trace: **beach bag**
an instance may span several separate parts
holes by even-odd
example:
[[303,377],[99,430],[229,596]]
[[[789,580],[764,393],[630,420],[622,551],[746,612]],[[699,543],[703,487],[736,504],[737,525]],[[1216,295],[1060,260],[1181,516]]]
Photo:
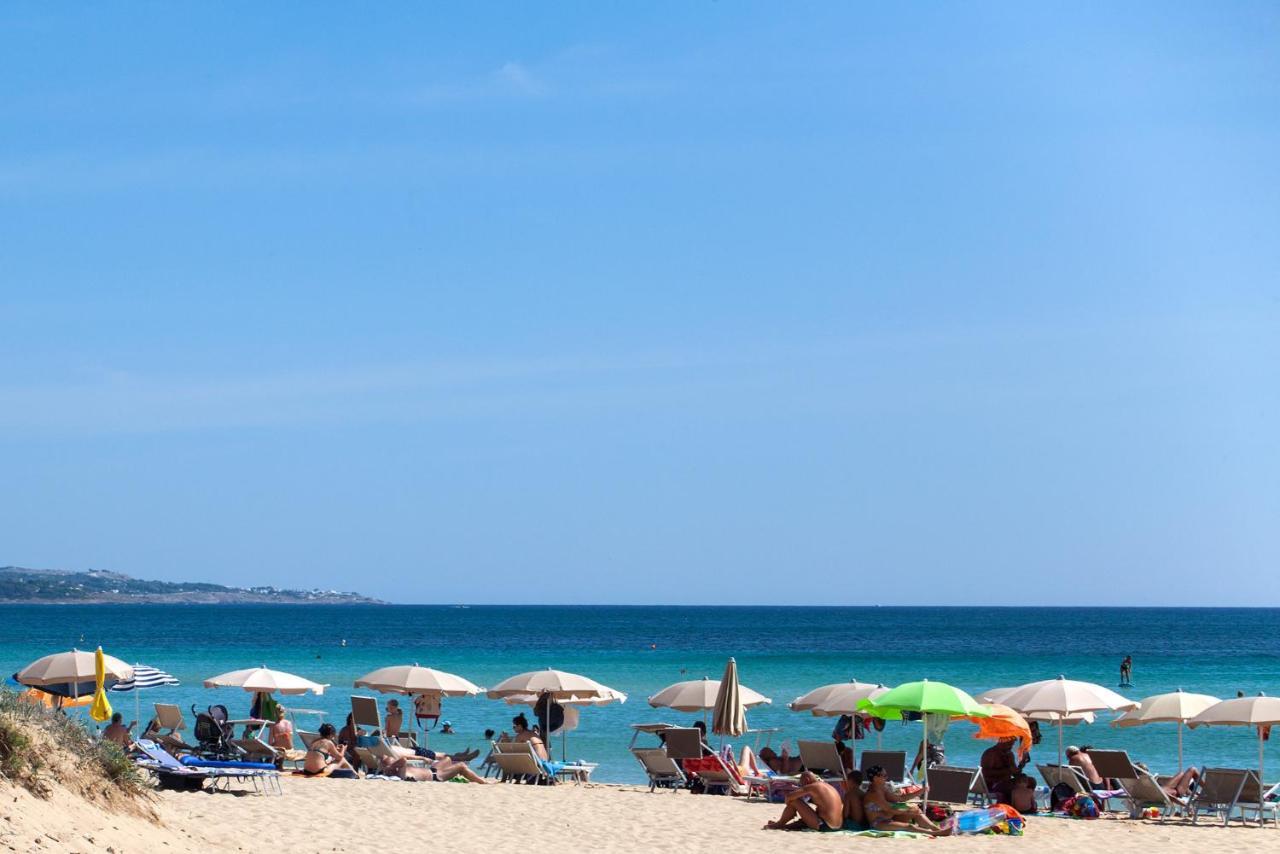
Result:
[[1076,818],[1091,820],[1099,818],[1100,812],[1098,804],[1092,796],[1079,793],[1064,804],[1064,811],[1069,815]]
[[853,733],[853,720],[852,716],[846,714],[840,716],[832,732],[832,739],[838,741],[843,741],[852,737]]
[[428,719],[435,723],[441,715],[441,701],[440,696],[432,694],[421,694],[414,697],[415,717],[420,720]]

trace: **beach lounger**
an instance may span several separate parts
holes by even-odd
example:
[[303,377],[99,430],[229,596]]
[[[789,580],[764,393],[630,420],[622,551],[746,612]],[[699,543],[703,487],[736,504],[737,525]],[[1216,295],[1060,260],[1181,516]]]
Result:
[[669,757],[664,747],[637,748],[633,747],[631,752],[641,764],[649,780],[651,793],[660,786],[678,790],[688,781],[678,762]]
[[801,761],[805,769],[810,771],[828,782],[845,782],[848,778],[841,756],[833,741],[798,740],[798,750]]
[[1099,775],[1105,780],[1122,780],[1135,779],[1138,775],[1138,770],[1125,750],[1103,750],[1095,748],[1089,750],[1088,755]]
[[1056,785],[1063,784],[1069,785],[1076,794],[1094,794],[1087,778],[1079,768],[1071,765],[1037,764],[1037,769],[1046,785],[1051,791]]
[[138,760],[138,765],[159,775],[167,775],[174,779],[180,778],[193,779],[192,774],[202,775],[211,782],[210,791],[228,790],[232,781],[249,782],[257,794],[283,793],[279,780],[280,774],[272,767],[263,763],[257,763],[202,759],[195,756],[186,756],[180,761],[158,744],[149,740],[140,740],[136,743],[145,758]]
[[688,759],[696,759],[702,757],[704,747],[700,731],[696,728],[673,727],[664,731],[664,742],[667,755],[678,762]]
[[1176,812],[1187,812],[1189,805],[1189,801],[1171,796],[1161,785],[1160,780],[1148,771],[1135,767],[1133,771],[1135,776],[1131,778],[1119,778],[1118,781],[1125,792],[1125,799],[1129,807],[1130,818],[1138,818],[1144,808],[1155,806],[1160,809],[1160,822]]
[[1248,813],[1257,813],[1259,825],[1263,826],[1268,815],[1276,826],[1280,827],[1280,803],[1276,802],[1280,794],[1280,783],[1265,792],[1257,772],[1249,769],[1238,799],[1238,807],[1241,812],[1242,820],[1247,820]]
[[1241,795],[1250,772],[1238,769],[1204,768],[1200,776],[1197,789],[1189,804],[1193,825],[1201,813],[1210,813],[1220,816],[1225,827],[1239,803]]
[[507,781],[523,781],[537,783],[553,782],[556,763],[543,761],[537,756],[531,742],[509,742],[494,742],[491,757],[502,778]]
[[927,778],[929,803],[937,802],[961,805],[967,805],[973,792],[976,778],[982,778],[978,768],[966,768],[937,765],[929,768]]
[[907,780],[906,771],[906,751],[874,751],[866,750],[861,753],[859,768],[865,781],[867,771],[870,767],[878,765],[884,768],[891,782],[901,782]]
[[319,738],[319,733],[310,731],[300,730],[295,730],[296,734],[306,750],[310,749],[312,743]]

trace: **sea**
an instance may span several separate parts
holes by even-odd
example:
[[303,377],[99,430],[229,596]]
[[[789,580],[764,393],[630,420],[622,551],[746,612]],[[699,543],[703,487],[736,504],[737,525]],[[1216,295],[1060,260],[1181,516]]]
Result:
[[[1133,699],[1179,689],[1218,696],[1280,692],[1280,609],[825,607],[130,605],[56,606],[0,605],[0,665],[6,678],[43,654],[98,647],[125,661],[153,665],[178,677],[181,685],[110,696],[116,708],[132,720],[139,701],[144,721],[154,702],[178,703],[191,722],[191,708],[225,703],[234,716],[247,716],[251,695],[232,689],[204,689],[202,680],[227,671],[261,665],[294,673],[330,686],[322,695],[283,698],[300,728],[315,729],[322,718],[341,725],[349,708],[355,678],[382,666],[415,663],[457,673],[484,687],[526,670],[552,668],[583,674],[629,695],[627,703],[583,708],[577,729],[553,740],[556,755],[598,763],[594,780],[637,784],[645,778],[628,749],[637,722],[691,723],[701,716],[651,708],[646,699],[677,680],[720,677],[730,656],[738,663],[741,682],[773,700],[748,712],[749,726],[766,731],[728,740],[735,747],[828,738],[835,721],[788,710],[789,701],[819,685],[854,679],[891,685],[924,678],[946,682],[973,693],[1062,675],[1107,686]],[[1066,728],[1065,743],[1123,748],[1161,773],[1177,768],[1177,726],[1170,724],[1114,729],[1104,714],[1096,723]],[[482,697],[445,699],[443,714],[454,734],[429,733],[430,747],[451,752],[484,747],[484,729],[509,730],[511,717],[523,709]],[[1187,764],[1256,767],[1258,742],[1254,729],[1227,727],[1183,732]],[[973,738],[975,727],[961,721],[950,726],[945,743],[949,764],[975,765],[986,743]],[[919,723],[890,722],[883,732],[855,745],[914,752],[922,735]],[[1057,755],[1057,733],[1048,725],[1032,759],[1051,763]],[[1118,688],[1119,663],[1126,654],[1133,657],[1132,688]]]

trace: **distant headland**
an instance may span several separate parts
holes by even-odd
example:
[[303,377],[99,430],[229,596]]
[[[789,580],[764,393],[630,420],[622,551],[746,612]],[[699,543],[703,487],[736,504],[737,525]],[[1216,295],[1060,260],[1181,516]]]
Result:
[[234,604],[263,603],[290,604],[387,604],[352,592],[328,590],[294,590],[263,586],[244,588],[197,582],[171,582],[137,579],[120,573],[101,570],[78,571],[49,569],[34,569],[9,566],[0,568],[0,604],[106,604],[129,603],[158,604]]

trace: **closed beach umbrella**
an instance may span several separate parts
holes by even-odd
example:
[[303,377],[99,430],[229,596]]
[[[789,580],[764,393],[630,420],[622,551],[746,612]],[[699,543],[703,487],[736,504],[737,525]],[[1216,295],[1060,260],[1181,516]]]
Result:
[[[488,698],[517,702],[531,700],[535,710],[551,711],[551,700],[562,705],[570,703],[577,705],[602,705],[614,702],[625,703],[627,695],[582,675],[551,669],[526,672],[507,678],[485,693]],[[538,719],[543,723],[544,737],[549,738],[550,713]],[[567,755],[567,730],[562,730],[562,759]]]
[[[1136,708],[1138,704],[1104,687],[1092,683],[1070,680],[1061,675],[1057,678],[1030,683],[1002,696],[1000,702],[1026,715],[1034,716],[1040,713],[1050,713],[1060,716],[1070,716],[1088,712],[1111,711],[1125,711]],[[1059,731],[1059,764],[1062,764],[1063,727],[1065,720],[1061,718],[1056,719]]]
[[1183,725],[1212,706],[1220,702],[1218,698],[1207,695],[1187,693],[1179,689],[1177,691],[1150,697],[1141,700],[1138,707],[1124,714],[1112,722],[1112,727],[1128,727],[1145,725],[1151,723],[1176,723],[1178,727],[1178,744],[1179,772],[1183,771]]
[[253,693],[296,695],[310,692],[321,696],[328,685],[314,682],[290,673],[272,670],[263,666],[259,667],[234,671],[203,680],[204,688],[228,687],[237,688]]
[[110,719],[112,715],[112,708],[107,698],[105,682],[106,676],[105,657],[100,645],[95,652],[95,692],[89,714],[92,719],[99,722],[104,722]]
[[729,658],[717,693],[712,716],[712,732],[720,736],[738,737],[747,731],[747,724],[744,704],[738,678],[738,671],[735,658]]
[[485,690],[459,675],[420,666],[416,664],[385,667],[366,674],[355,681],[353,685],[385,693],[396,693],[409,695],[430,694],[441,696],[473,696]]
[[[677,711],[688,712],[705,712],[714,708],[721,685],[721,680],[712,680],[705,678],[674,683],[648,698],[649,705],[656,708],[670,708]],[[771,699],[746,686],[738,685],[741,703],[747,708],[771,703]]]
[[[948,720],[952,717],[965,717],[975,719],[990,717],[989,710],[960,689],[941,682],[923,680],[900,685],[874,698],[860,701],[858,707],[863,713],[886,719],[900,719],[903,712],[910,711],[930,715],[942,716]],[[923,752],[923,780],[925,787],[924,803],[927,807],[929,722],[926,718],[924,731]]]
[[179,680],[168,673],[148,665],[134,663],[133,668],[133,676],[128,679],[122,680],[111,686],[110,690],[114,692],[134,692],[135,700],[135,720],[140,720],[140,690],[168,686],[176,686],[180,684]]
[[1264,744],[1267,732],[1271,726],[1280,726],[1280,698],[1259,695],[1251,697],[1235,698],[1217,702],[1187,722],[1192,729],[1203,725],[1252,726],[1257,727],[1258,739],[1259,780],[1265,782],[1264,769]]
[[[47,692],[64,696],[77,697],[91,693],[95,687],[97,670],[96,653],[73,650],[43,657],[28,665],[16,674],[15,679],[23,685],[39,688]],[[133,673],[132,667],[119,659],[103,654],[104,685],[113,685],[118,681],[130,678]]]

